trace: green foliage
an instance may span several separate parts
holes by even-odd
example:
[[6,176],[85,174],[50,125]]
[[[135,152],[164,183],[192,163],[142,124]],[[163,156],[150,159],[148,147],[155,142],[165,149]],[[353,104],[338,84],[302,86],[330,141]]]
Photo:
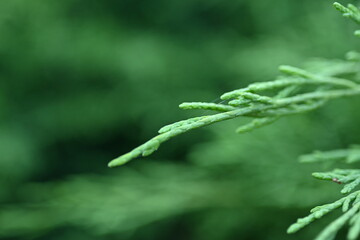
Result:
[[[224,103],[188,102],[180,104],[181,109],[199,109],[220,112],[213,115],[192,118],[168,125],[159,130],[159,135],[128,153],[110,162],[108,166],[113,167],[121,165],[141,155],[148,156],[158,149],[161,144],[171,138],[188,131],[215,123],[239,117],[250,117],[255,119],[237,129],[237,133],[245,133],[277,121],[280,117],[293,114],[298,114],[319,108],[329,100],[349,96],[360,95],[360,84],[351,80],[360,75],[359,53],[350,51],[347,55],[347,60],[337,65],[336,72],[329,74],[329,68],[326,64],[312,72],[290,66],[280,66],[279,70],[284,74],[274,81],[254,83],[245,88],[232,91],[220,96]],[[346,223],[350,223],[350,229],[348,235],[349,240],[356,240],[360,233],[360,191],[356,191],[332,203],[313,208],[310,215],[304,218],[300,218],[297,222],[289,227],[288,233],[294,233],[330,212],[342,206],[343,215],[338,218],[325,228],[315,240],[323,240],[334,239],[337,233]],[[330,172],[317,172],[312,174],[316,179],[328,180],[345,185],[341,191],[342,194],[347,194],[354,190],[360,183],[360,170],[352,169],[348,170],[336,169]],[[352,163],[360,160],[360,152],[358,146],[349,149],[326,152],[315,152],[314,154],[306,155],[301,158],[301,162],[312,162],[345,159],[347,163]],[[360,24],[360,9],[349,3],[347,7],[335,2],[333,6],[345,16]],[[271,95],[260,95],[261,92],[271,93]],[[308,85],[317,87],[308,89]],[[340,77],[348,75],[348,79]],[[357,30],[354,35],[359,35]]]
[[[335,75],[329,75],[319,74],[288,66],[282,66],[278,69],[285,74],[274,81],[254,83],[245,88],[240,89],[229,92],[222,95],[221,99],[225,101],[229,101],[228,104],[202,103],[193,102],[180,104],[180,108],[185,109],[200,109],[217,111],[222,113],[187,119],[164,127],[159,130],[160,134],[132,151],[110,162],[108,166],[113,167],[121,165],[141,155],[147,156],[153,153],[164,142],[176,136],[191,130],[209,125],[218,122],[235,118],[242,116],[248,117],[259,118],[248,124],[239,128],[236,132],[240,133],[249,131],[272,122],[285,115],[297,114],[316,109],[321,106],[328,100],[347,96],[360,95],[360,85],[353,81],[337,77],[340,75],[353,74],[357,74],[360,67],[359,62],[343,62],[344,69],[339,69]],[[275,92],[273,96],[269,96],[259,95],[264,91]],[[319,87],[313,89],[304,89],[308,85],[314,85]],[[326,73],[327,67],[318,70]]]
[[[164,0],[84,1],[2,0],[0,4],[0,130],[0,239],[69,240],[151,240],[172,239],[176,240],[289,239],[310,239],[323,227],[320,222],[292,236],[283,231],[298,216],[302,216],[310,208],[338,197],[337,183],[325,184],[307,177],[315,166],[292,161],[298,156],[316,149],[330,149],[343,148],[360,141],[358,97],[327,100],[302,103],[283,110],[278,109],[240,117],[180,136],[147,161],[135,161],[123,168],[106,169],[106,161],[152,137],[154,129],[176,120],[208,115],[257,106],[270,106],[277,100],[320,91],[347,90],[352,88],[342,81],[339,85],[317,84],[329,76],[358,83],[360,79],[357,68],[359,54],[351,51],[343,61],[343,53],[358,47],[358,40],[350,34],[353,27],[328,6],[331,0],[317,1],[310,0],[296,1],[282,0],[264,1],[242,0],[227,1],[211,0]],[[243,92],[242,97],[224,101],[212,99],[223,92],[250,84],[289,79],[296,84],[267,91]],[[289,75],[285,66],[282,76],[271,81],[277,73],[276,67],[285,64],[301,67],[307,73],[297,69],[299,76]],[[180,105],[184,108],[202,108],[197,111],[180,111],[174,107],[186,99],[197,100],[202,103]],[[330,172],[331,161],[326,161],[317,171]],[[303,109],[317,109],[306,114],[282,117],[293,112],[299,113]],[[313,55],[334,60],[307,59]],[[273,126],[248,132],[269,123]],[[247,134],[231,134],[235,128]],[[321,75],[322,79],[313,79],[309,74]],[[338,233],[341,240],[344,231]]]
[[333,4],[336,9],[343,13],[343,16],[347,17],[351,19],[357,23],[360,24],[360,11],[357,7],[352,4],[348,4],[347,7],[344,6],[337,2],[336,2]]
[[[337,233],[347,222],[350,226],[347,239],[352,240],[357,239],[360,233],[360,224],[359,220],[360,216],[360,191],[356,191],[332,203],[313,208],[310,215],[306,217],[298,219],[296,223],[292,225],[288,228],[288,233],[294,233],[330,212],[342,206],[342,210],[344,214],[327,226],[318,236],[316,240],[334,239]],[[317,172],[313,173],[314,177],[321,180],[327,180],[341,184],[345,184],[341,191],[342,194],[347,194],[354,190],[360,183],[360,171],[357,169],[336,169],[330,172]],[[354,153],[354,149],[350,149],[348,150],[338,150],[329,152],[321,153],[318,152],[314,154],[304,156],[302,159],[308,162],[323,161],[327,159],[331,160],[338,159],[353,159],[354,156],[360,153]]]
[[[333,222],[326,228],[323,231],[315,240],[319,240],[334,239],[336,234],[339,230],[342,227],[352,218],[358,218],[359,203],[360,197],[360,190],[353,193],[332,203],[316,207],[311,210],[311,214],[307,217],[298,219],[296,223],[290,226],[287,233],[294,233],[311,223],[317,219],[319,219],[328,213],[342,206],[343,212],[346,212],[339,218]],[[359,233],[357,229],[351,229],[349,235],[349,239],[356,239]],[[353,227],[358,228],[356,225]],[[352,206],[350,207],[351,202]]]
[[360,161],[360,150],[359,146],[355,145],[347,149],[342,149],[324,152],[319,151],[315,151],[314,153],[306,155],[301,156],[300,158],[300,162],[309,163],[313,162],[317,162],[341,160],[345,160],[346,163],[353,163],[359,161]]
[[[327,71],[327,67],[317,70],[321,73],[309,72],[305,70],[289,66],[280,66],[279,69],[284,75],[273,81],[254,83],[245,88],[232,91],[221,95],[221,99],[228,102],[228,104],[221,104],[197,102],[181,103],[179,108],[186,109],[200,109],[224,112],[217,114],[193,118],[175,123],[164,127],[159,130],[160,135],[153,138],[144,144],[136,148],[130,152],[111,161],[107,166],[112,167],[122,165],[139,156],[146,156],[150,155],[157,150],[162,143],[176,136],[191,130],[209,125],[218,122],[243,116],[247,117],[264,118],[260,120],[256,119],[247,125],[238,128],[237,133],[247,132],[275,121],[281,116],[300,113],[316,109],[328,100],[341,97],[359,95],[360,93],[360,85],[353,81],[346,79],[342,79],[337,75],[355,74],[359,74],[358,70],[360,66],[358,62],[352,62],[359,53],[351,52],[347,55],[350,62],[342,64],[340,69],[334,74],[321,74]],[[360,24],[360,10],[350,3],[347,8],[337,2],[333,5],[346,16]],[[317,85],[322,87],[311,91],[301,92],[302,88],[307,85]],[[275,91],[275,96],[272,97],[260,95],[261,91]],[[289,97],[290,92],[294,95]]]
[[[332,203],[313,208],[310,215],[306,217],[298,219],[296,223],[292,225],[288,228],[288,233],[294,233],[306,226],[315,220],[320,218],[332,211],[342,206],[343,215],[342,215],[331,223],[317,236],[316,240],[320,240],[335,239],[337,233],[345,224],[349,223],[350,227],[347,237],[347,239],[352,240],[358,239],[360,232],[360,191],[356,191],[353,193],[349,194],[353,190],[360,184],[360,171],[357,169],[336,169],[329,172],[316,172],[312,174],[316,179],[332,181],[341,184],[345,184],[341,191],[342,194],[348,194],[348,195]],[[314,162],[334,160],[345,160],[347,164],[360,161],[360,153],[358,145],[348,149],[337,150],[326,152],[320,152],[318,151],[313,154],[306,155],[300,158],[300,162]],[[360,25],[360,10],[352,4],[350,4],[346,7],[338,3],[334,3],[335,8],[343,13],[344,16],[350,18]],[[357,53],[352,52],[348,54],[349,59],[357,60]],[[358,31],[356,31],[354,35],[358,35]]]

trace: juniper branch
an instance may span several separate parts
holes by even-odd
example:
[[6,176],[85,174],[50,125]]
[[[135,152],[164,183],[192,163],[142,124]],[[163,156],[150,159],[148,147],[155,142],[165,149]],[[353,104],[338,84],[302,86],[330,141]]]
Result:
[[[147,156],[153,153],[164,142],[178,135],[194,129],[210,125],[214,123],[235,118],[242,116],[253,117],[272,117],[272,121],[281,116],[300,113],[316,109],[322,105],[328,100],[347,96],[360,95],[360,85],[349,80],[340,79],[335,76],[330,77],[308,72],[297,68],[286,67],[282,67],[282,71],[286,70],[287,74],[293,75],[285,78],[267,82],[254,83],[245,88],[227,93],[222,95],[222,99],[229,100],[231,99],[246,102],[247,106],[240,105],[236,107],[234,105],[226,104],[202,103],[184,103],[179,106],[184,109],[206,109],[210,110],[221,111],[221,113],[188,119],[164,127],[159,130],[160,134],[132,151],[110,162],[108,166],[113,167],[121,165],[139,156]],[[317,89],[312,92],[303,93],[292,96],[287,96],[293,93],[286,88],[291,87],[293,92],[297,92],[293,89],[299,89],[306,84],[313,84],[325,86],[331,90],[321,90]],[[262,119],[242,128],[238,129],[238,132],[248,131],[271,122],[271,119]],[[283,90],[273,97],[261,95],[257,93],[265,90],[272,91],[279,89]],[[288,94],[279,94],[283,91],[288,91]],[[308,77],[308,79],[299,78],[299,74],[302,77]]]
[[348,170],[336,169],[330,172],[316,172],[312,174],[315,178],[322,180],[328,180],[333,181],[337,183],[344,184],[346,184],[341,191],[341,193],[345,194],[349,193],[356,187],[360,184],[360,170],[352,170],[354,169]]
[[358,197],[359,197],[360,193],[360,191],[357,191],[332,203],[323,205],[322,206],[318,206],[310,210],[311,214],[306,217],[302,218],[299,218],[296,223],[292,224],[288,229],[287,232],[290,233],[294,233],[305,227],[314,221],[321,218],[330,212],[338,208],[339,208],[345,204],[349,204],[348,201],[352,201]]
[[[322,106],[328,100],[349,96],[360,95],[360,85],[352,80],[340,78],[339,76],[350,73],[359,74],[359,54],[352,52],[347,55],[349,62],[345,62],[343,66],[330,74],[328,68],[323,69],[319,69],[318,73],[290,66],[280,66],[279,70],[286,75],[273,81],[256,83],[250,84],[248,87],[232,91],[221,95],[221,99],[229,101],[227,104],[223,104],[196,102],[181,103],[180,108],[185,109],[203,109],[221,112],[216,114],[192,118],[174,123],[166,126],[159,130],[159,135],[151,139],[130,152],[115,159],[108,164],[109,168],[121,165],[139,156],[147,156],[153,153],[164,142],[178,135],[194,129],[242,116],[258,118],[262,116],[262,119],[255,119],[250,123],[237,129],[239,133],[250,131],[256,128],[264,126],[273,122],[286,115],[296,114],[316,109]],[[338,3],[334,3],[334,7],[344,14],[343,15],[360,24],[360,10],[354,6],[350,4],[346,7]],[[303,87],[309,85],[326,86],[326,91],[321,88],[303,93],[298,93]],[[258,94],[263,91],[280,91],[273,97]],[[290,96],[293,92],[298,94]],[[324,75],[320,72],[328,72]]]
[[[215,123],[240,117],[251,117],[256,119],[240,127],[236,131],[240,134],[272,123],[284,116],[301,113],[317,109],[323,105],[329,100],[351,96],[360,95],[360,84],[353,80],[341,78],[350,74],[358,77],[360,73],[360,53],[352,51],[347,54],[347,61],[338,62],[334,65],[327,63],[315,71],[310,71],[290,66],[280,66],[279,69],[284,75],[272,81],[253,83],[246,87],[225,93],[220,98],[225,100],[225,104],[198,102],[188,102],[180,104],[181,109],[202,109],[215,111],[220,113],[192,118],[174,123],[161,128],[158,135],[128,153],[117,158],[109,163],[109,167],[119,166],[137,157],[151,155],[164,142],[176,136],[191,130],[210,125]],[[330,172],[317,172],[312,174],[315,178],[332,181],[341,184],[345,184],[340,193],[349,194],[332,203],[313,208],[307,217],[301,218],[288,228],[288,233],[294,233],[330,212],[341,207],[344,214],[326,227],[315,240],[323,240],[334,239],[337,233],[347,222],[351,225],[348,234],[348,240],[354,240],[360,235],[360,190],[351,193],[360,183],[360,170],[354,169],[336,169]],[[344,160],[348,163],[360,161],[360,148],[355,146],[350,148],[326,152],[317,152],[301,157],[301,162],[311,162],[335,160]],[[340,11],[345,16],[360,24],[360,10],[350,3],[346,7],[338,3],[334,3],[334,7]],[[261,94],[263,92],[273,92],[272,96]],[[316,86],[316,89],[309,90],[309,86]],[[354,33],[360,37],[360,29]]]
[[[360,169],[334,169],[333,171],[327,172],[316,172],[312,174],[316,179],[331,181],[340,184],[345,184],[341,191],[342,194],[350,194],[330,204],[316,207],[311,210],[311,214],[306,217],[297,220],[297,222],[290,226],[287,233],[294,233],[317,219],[334,210],[342,206],[343,215],[328,225],[318,236],[315,240],[320,240],[333,239],[338,231],[347,223],[350,223],[350,228],[347,238],[349,240],[356,240],[360,233],[360,190],[351,193],[354,189],[360,185]],[[347,163],[352,163],[360,160],[360,148],[357,146],[353,146],[348,149],[343,149],[324,152],[317,151],[312,154],[305,155],[299,158],[301,162],[319,162],[341,160],[346,160]],[[352,201],[352,207],[350,205]]]

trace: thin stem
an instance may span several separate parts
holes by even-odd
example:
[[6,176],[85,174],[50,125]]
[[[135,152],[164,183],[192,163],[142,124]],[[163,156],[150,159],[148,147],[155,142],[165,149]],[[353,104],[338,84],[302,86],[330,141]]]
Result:
[[336,98],[350,96],[359,95],[360,93],[360,87],[356,87],[358,88],[343,90],[332,90],[320,92],[317,92],[307,93],[291,97],[275,100],[275,104],[282,106],[296,103],[303,102],[311,100],[320,99],[328,100]]

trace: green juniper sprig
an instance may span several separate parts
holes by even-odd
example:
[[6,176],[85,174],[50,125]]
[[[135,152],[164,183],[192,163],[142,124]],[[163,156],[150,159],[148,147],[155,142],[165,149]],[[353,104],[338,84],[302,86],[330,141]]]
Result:
[[360,184],[360,170],[356,169],[336,169],[330,172],[316,172],[311,175],[316,178],[322,180],[328,180],[341,184],[345,184],[341,191],[342,194],[346,194],[350,192],[356,187]]
[[[224,104],[196,102],[187,102],[180,104],[180,108],[185,109],[196,109],[211,110],[219,113],[192,118],[174,123],[161,128],[158,135],[130,152],[115,159],[109,163],[109,167],[114,167],[124,164],[133,159],[140,156],[147,156],[153,153],[164,142],[176,136],[191,130],[213,124],[214,123],[240,117],[250,117],[255,119],[251,122],[238,128],[237,133],[243,133],[264,126],[273,122],[286,115],[297,114],[313,110],[319,108],[329,100],[337,98],[356,95],[360,95],[360,85],[353,81],[339,77],[349,73],[350,68],[353,73],[360,68],[359,62],[346,60],[348,61],[343,61],[344,68],[331,75],[312,72],[297,68],[288,66],[280,66],[279,70],[284,74],[277,79],[273,81],[253,83],[247,87],[229,92],[222,95],[221,99],[228,102]],[[261,95],[264,91],[274,93],[271,95]],[[316,88],[308,90],[309,85]],[[325,72],[326,69],[320,69]]]
[[[330,212],[341,207],[344,212],[348,211],[350,207],[350,204],[353,200],[353,205],[352,207],[357,204],[359,204],[360,198],[360,191],[357,191],[344,197],[332,203],[319,206],[316,207],[310,210],[311,214],[306,217],[298,219],[296,223],[295,223],[289,227],[287,232],[290,233],[294,233],[298,231],[311,223],[316,220],[321,218]],[[319,238],[319,236],[316,240],[325,239],[329,239],[327,238]],[[333,231],[330,232],[333,233]]]
[[336,1],[333,5],[336,9],[343,13],[343,16],[347,17],[359,24],[360,24],[360,12],[359,8],[358,8],[352,4],[348,4],[347,7],[344,6],[337,2]]
[[[351,193],[354,189],[360,185],[360,169],[334,169],[333,171],[327,172],[316,172],[311,175],[317,179],[329,181],[344,185],[340,192],[343,194],[348,194],[348,195],[332,203],[316,207],[311,210],[309,215],[306,217],[298,219],[296,223],[292,224],[288,229],[287,233],[294,233],[330,212],[342,207],[343,215],[338,218],[331,223],[319,234],[315,240],[321,240],[334,239],[338,231],[348,222],[350,226],[347,237],[348,240],[356,240],[360,234],[360,190]],[[311,154],[300,157],[301,162],[307,163],[344,160],[348,163],[352,163],[360,161],[360,150],[359,146],[353,146],[348,149],[343,149],[324,152],[317,151]]]
[[[108,167],[115,167],[126,163],[131,160],[140,156],[148,156],[158,149],[161,144],[176,136],[191,130],[223,121],[241,117],[254,118],[250,122],[238,128],[236,133],[245,133],[270,124],[287,115],[298,114],[317,109],[332,99],[360,95],[360,53],[351,50],[346,56],[346,60],[327,61],[321,60],[315,69],[307,70],[289,66],[280,66],[279,69],[282,75],[273,81],[252,83],[246,87],[225,93],[221,97],[224,103],[188,102],[180,104],[180,109],[197,109],[214,111],[214,114],[196,117],[181,121],[165,126],[158,131],[159,135],[127,153],[111,161]],[[294,233],[327,214],[341,207],[343,214],[331,223],[317,236],[316,240],[330,240],[335,238],[338,231],[346,224],[350,225],[347,240],[356,240],[360,234],[360,190],[352,192],[360,183],[360,169],[336,169],[329,172],[317,172],[312,174],[315,178],[334,182],[340,184],[345,184],[340,193],[347,195],[334,202],[313,208],[308,216],[299,219],[288,228],[288,233]],[[347,163],[352,163],[360,161],[360,146],[353,146],[348,149],[343,149],[324,152],[317,151],[311,154],[305,155],[300,158],[300,162],[318,162],[343,160]],[[360,24],[360,9],[349,3],[347,7],[335,2],[333,6],[347,17]],[[360,29],[354,33],[360,37]]]
[[[344,6],[337,2],[336,1],[333,5],[336,9],[343,13],[343,17],[344,16],[352,20],[358,24],[360,24],[360,9],[352,4],[348,4],[347,7]],[[360,37],[360,30],[357,30],[353,33],[357,36]]]
[[360,230],[360,191],[356,191],[332,203],[316,207],[310,210],[311,214],[306,217],[298,219],[297,222],[292,225],[288,228],[288,233],[294,233],[308,225],[314,221],[321,218],[327,214],[341,207],[344,214],[340,217],[335,220],[331,223],[317,236],[315,240],[325,240],[334,239],[337,233],[346,223],[350,223],[350,229],[347,238],[350,240],[355,240],[359,236]]
[[[359,76],[360,62],[360,54],[356,52],[351,52],[347,54],[347,60],[335,63],[337,67],[326,64],[315,71],[310,71],[290,66],[280,66],[279,69],[283,75],[273,81],[253,83],[246,87],[225,93],[221,97],[225,104],[201,102],[187,102],[180,104],[180,108],[185,109],[198,109],[214,111],[218,113],[183,120],[166,126],[160,129],[157,136],[129,152],[111,161],[107,166],[114,167],[122,165],[139,156],[148,156],[157,150],[161,144],[176,136],[194,129],[210,125],[214,123],[241,117],[248,117],[255,118],[251,122],[239,127],[235,132],[242,133],[273,123],[285,115],[297,114],[313,110],[319,108],[329,100],[349,96],[360,95],[360,85],[355,81],[342,78],[343,75],[352,74]],[[345,16],[353,20],[357,23],[360,23],[360,10],[350,3],[347,7],[335,2],[334,5]],[[274,93],[271,95],[266,95],[260,94],[265,91]],[[312,86],[316,89],[308,90]],[[360,35],[359,30],[355,33]]]
[[[335,239],[337,233],[347,222],[350,226],[347,236],[347,240],[357,240],[360,234],[360,190],[351,193],[354,189],[360,185],[360,169],[334,169],[333,171],[327,172],[316,172],[312,174],[316,179],[331,181],[340,184],[345,184],[341,191],[342,194],[348,194],[348,195],[332,203],[316,207],[312,209],[310,214],[306,217],[298,219],[296,223],[292,224],[288,229],[288,233],[294,233],[330,212],[338,208],[342,207],[343,214],[327,226],[316,238],[316,240],[324,240]],[[317,152],[300,157],[300,161],[306,163],[344,160],[348,164],[360,161],[360,146],[352,146],[347,149],[342,149],[325,152],[315,151]],[[335,2],[334,7],[340,11],[345,16],[360,24],[360,10],[352,4],[348,4],[347,7]],[[349,61],[360,62],[360,53],[352,51],[347,54],[347,58]],[[355,31],[355,35],[360,36],[360,30]],[[356,73],[357,77],[359,77],[359,73]]]

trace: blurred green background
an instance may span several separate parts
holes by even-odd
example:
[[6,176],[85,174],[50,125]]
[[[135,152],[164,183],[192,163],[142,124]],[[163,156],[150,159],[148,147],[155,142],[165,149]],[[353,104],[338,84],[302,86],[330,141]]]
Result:
[[202,113],[181,111],[177,107],[182,101],[217,101],[217,97],[224,92],[245,86],[251,82],[273,80],[277,73],[277,66],[281,64],[300,66],[311,57],[342,58],[347,51],[355,49],[359,42],[353,35],[355,25],[344,18],[332,8],[330,0],[314,1],[275,0],[271,1],[249,0],[222,1],[218,0],[121,0],[117,1],[73,0],[52,1],[38,0],[1,0],[0,5],[0,234],[0,239],[73,240],[141,240],[183,239],[230,240],[311,239],[334,215],[324,219],[295,235],[286,235],[286,228],[299,217],[306,215],[312,206],[333,201],[339,197],[339,186],[311,179],[310,173],[332,167],[316,165],[302,165],[297,162],[297,156],[317,149],[326,150],[346,147],[351,144],[360,142],[358,98],[334,101],[322,109],[305,115],[285,118],[271,126],[243,135],[236,135],[233,130],[244,120],[240,119],[222,123],[186,134],[163,145],[157,153],[145,159],[138,159],[120,168],[110,170],[106,166],[108,161],[128,151],[152,137],[162,125]]

